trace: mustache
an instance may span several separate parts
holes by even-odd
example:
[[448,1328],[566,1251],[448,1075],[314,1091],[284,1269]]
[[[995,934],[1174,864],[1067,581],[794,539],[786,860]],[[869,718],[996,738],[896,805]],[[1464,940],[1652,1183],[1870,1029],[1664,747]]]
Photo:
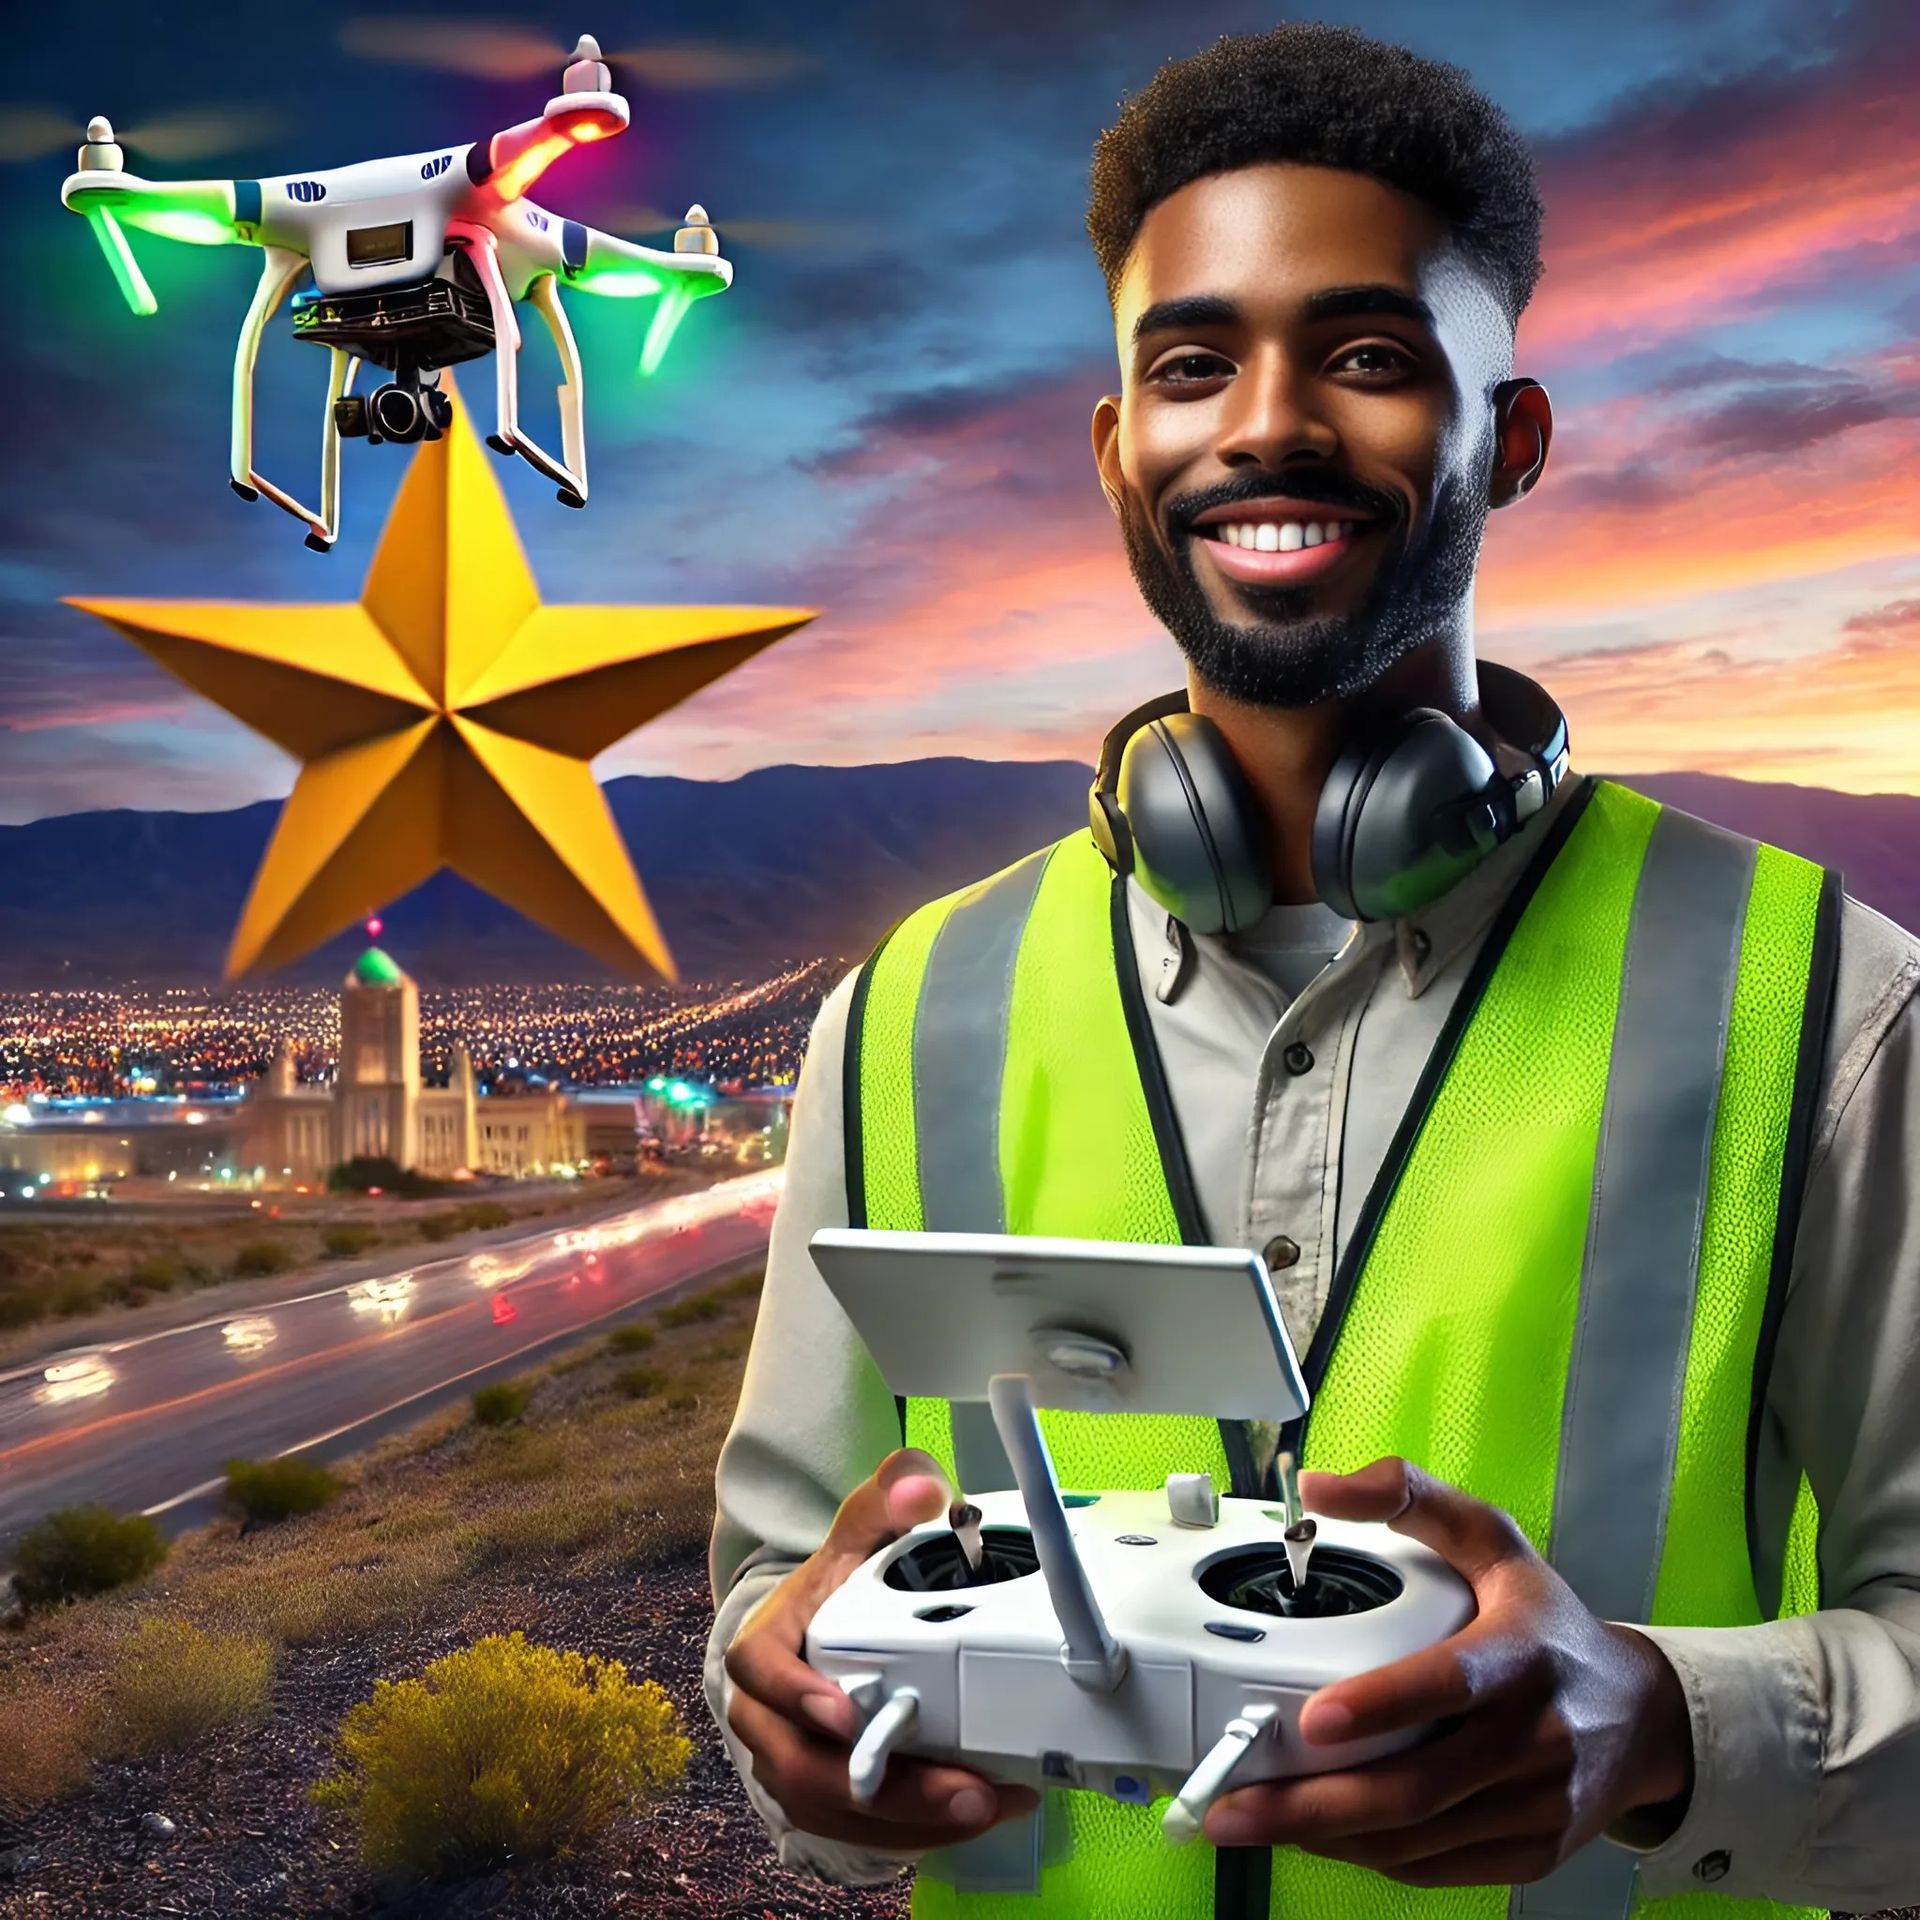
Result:
[[1399,519],[1399,503],[1393,496],[1360,485],[1340,474],[1303,472],[1288,474],[1258,474],[1170,497],[1162,508],[1170,539],[1190,536],[1197,517],[1213,510],[1278,498],[1307,502],[1335,510],[1350,509],[1359,515],[1372,517],[1384,528]]

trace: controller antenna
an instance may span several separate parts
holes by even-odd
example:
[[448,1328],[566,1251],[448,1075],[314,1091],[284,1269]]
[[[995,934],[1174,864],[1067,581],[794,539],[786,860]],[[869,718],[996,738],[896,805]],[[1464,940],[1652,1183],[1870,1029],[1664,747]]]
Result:
[[971,1576],[977,1577],[981,1570],[983,1551],[981,1531],[982,1512],[979,1507],[957,1498],[949,1507],[948,1520],[964,1556]]
[[1040,1566],[1064,1639],[1061,1664],[1077,1683],[1091,1690],[1109,1692],[1117,1688],[1127,1669],[1126,1653],[1108,1629],[1068,1526],[1055,1471],[1038,1423],[1031,1379],[1023,1374],[996,1374],[989,1379],[988,1394],[992,1417],[1022,1494]]
[[1278,1452],[1275,1462],[1280,1482],[1285,1527],[1290,1530],[1303,1516],[1298,1489],[1296,1456],[1291,1450]]

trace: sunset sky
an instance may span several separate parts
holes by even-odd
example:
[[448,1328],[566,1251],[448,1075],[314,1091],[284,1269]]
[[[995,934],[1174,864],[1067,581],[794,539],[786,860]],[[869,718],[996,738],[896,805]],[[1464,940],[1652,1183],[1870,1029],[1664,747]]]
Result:
[[[1088,760],[1113,716],[1183,676],[1178,652],[1141,606],[1092,472],[1087,421],[1117,377],[1108,304],[1082,225],[1092,141],[1161,61],[1282,17],[1272,6],[1099,0],[783,6],[494,14],[566,45],[585,27],[609,47],[706,35],[791,55],[783,76],[733,91],[629,91],[634,131],[556,166],[539,189],[543,205],[659,243],[691,199],[706,203],[737,270],[732,291],[695,309],[661,375],[635,373],[642,313],[626,301],[570,301],[587,368],[593,500],[570,514],[524,465],[496,467],[549,600],[759,602],[823,607],[815,623],[602,757],[596,770],[729,777],[764,764],[880,762],[935,754]],[[1476,598],[1479,651],[1540,677],[1567,709],[1575,765],[1621,773],[1685,769],[1867,792],[1920,792],[1920,8],[1910,0],[1607,1],[1367,0],[1308,11],[1465,65],[1530,138],[1547,210],[1544,278],[1521,327],[1516,368],[1548,386],[1557,418],[1551,461],[1535,493],[1490,521]],[[58,206],[72,138],[34,152],[28,109],[112,117],[134,154],[141,123],[188,108],[236,115],[219,156],[147,172],[256,176],[469,140],[540,111],[558,67],[511,80],[365,60],[343,45],[350,9],[207,5],[164,11],[106,0],[79,43],[57,8],[9,22],[0,256],[11,295],[4,518],[0,520],[0,821],[108,806],[214,809],[286,792],[293,764],[58,598],[63,594],[352,600],[406,455],[348,442],[344,536],[331,557],[307,553],[292,519],[233,498],[224,478],[232,343],[260,264],[255,251],[136,242],[161,310],[132,317],[83,224]],[[259,465],[299,495],[315,494],[324,356],[289,339],[283,317],[262,362]],[[523,383],[534,434],[555,441],[545,344]]]

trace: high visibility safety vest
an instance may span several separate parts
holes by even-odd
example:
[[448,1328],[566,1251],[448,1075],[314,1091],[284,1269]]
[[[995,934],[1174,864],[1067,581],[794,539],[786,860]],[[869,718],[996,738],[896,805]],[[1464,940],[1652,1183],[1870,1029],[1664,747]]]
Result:
[[[1307,1466],[1346,1472],[1393,1453],[1509,1512],[1599,1618],[1656,1624],[1745,1625],[1818,1607],[1817,1506],[1803,1476],[1786,1537],[1762,1537],[1753,1497],[1766,1383],[1791,1255],[1837,948],[1839,874],[1593,778],[1556,813],[1487,932],[1358,1217],[1303,1365],[1313,1404],[1283,1439]],[[845,1079],[850,1220],[876,1229],[995,1231],[1167,1244],[1206,1238],[1137,978],[1122,881],[1082,831],[906,916],[867,958],[850,1005]],[[1529,1886],[1422,1889],[1302,1850],[1167,1845],[1159,1814],[1065,1785],[1047,1791],[1040,1815],[925,1859],[913,1890],[915,1919],[1505,1920],[1508,1915],[1724,1920],[1819,1911],[1702,1892],[1655,1900],[1640,1891],[1631,1853],[1599,1839]],[[1047,1412],[1041,1422],[1065,1487],[1157,1489],[1169,1471],[1209,1469],[1236,1493],[1265,1494],[1238,1424],[1193,1417]],[[966,1481],[976,1406],[903,1401],[903,1433]]]

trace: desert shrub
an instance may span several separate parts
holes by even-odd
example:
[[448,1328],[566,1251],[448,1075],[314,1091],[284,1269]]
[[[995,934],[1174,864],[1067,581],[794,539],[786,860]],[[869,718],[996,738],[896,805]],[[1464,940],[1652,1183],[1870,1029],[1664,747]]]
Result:
[[166,1559],[167,1545],[154,1521],[144,1515],[117,1515],[102,1505],[60,1508],[21,1533],[15,1550],[14,1583],[23,1606],[35,1607],[107,1591],[143,1578]]
[[608,1350],[617,1353],[638,1353],[646,1351],[655,1344],[657,1335],[652,1327],[642,1323],[632,1323],[614,1328],[607,1334],[605,1343]]
[[382,1238],[379,1231],[372,1228],[347,1225],[327,1228],[321,1238],[326,1255],[335,1258],[351,1258],[378,1244]]
[[657,1368],[646,1365],[636,1365],[625,1369],[615,1376],[614,1384],[630,1398],[642,1398],[654,1393],[666,1384],[667,1375]]
[[683,1390],[670,1395],[665,1403],[668,1410],[675,1413],[684,1414],[696,1411],[699,1405],[699,1398],[694,1392]]
[[370,1867],[425,1877],[475,1871],[509,1859],[561,1851],[606,1827],[636,1802],[681,1778],[692,1750],[668,1695],[653,1681],[630,1682],[622,1663],[531,1644],[517,1631],[493,1636],[429,1664],[417,1678],[376,1682],[373,1697],[350,1708],[337,1737],[338,1769],[311,1789],[317,1802],[347,1812],[357,1826],[362,1857]]
[[460,1231],[488,1230],[511,1225],[513,1218],[511,1211],[498,1201],[484,1200],[469,1203],[458,1209],[456,1217]]
[[29,1325],[45,1317],[50,1307],[50,1289],[44,1284],[27,1283],[0,1292],[0,1330],[11,1330]]
[[10,1675],[7,1686],[0,1690],[0,1826],[43,1803],[78,1789],[89,1775],[89,1752],[98,1715],[97,1701],[70,1677],[61,1683],[39,1675],[30,1679]]
[[296,1263],[294,1251],[281,1240],[263,1239],[242,1244],[233,1256],[232,1271],[236,1277],[257,1277],[277,1274],[290,1270]]
[[294,1456],[262,1461],[231,1459],[226,1464],[226,1499],[252,1523],[268,1523],[320,1509],[331,1502],[341,1490],[338,1478],[321,1463]]
[[216,1728],[261,1717],[270,1696],[276,1652],[267,1640],[246,1634],[211,1634],[181,1618],[150,1617],[118,1644],[107,1679],[100,1749],[117,1754],[142,1754],[184,1746]]
[[458,1216],[452,1211],[444,1211],[420,1216],[415,1223],[416,1229],[422,1239],[437,1243],[449,1238],[459,1230]]
[[723,1316],[726,1311],[726,1303],[713,1291],[670,1303],[659,1309],[658,1316],[663,1325],[677,1328],[713,1320]]
[[383,1156],[359,1156],[330,1168],[326,1182],[330,1191],[366,1192],[377,1186],[386,1194],[414,1198],[439,1196],[447,1192],[449,1184],[401,1167],[391,1159]]
[[716,1290],[724,1298],[738,1298],[756,1296],[762,1291],[764,1280],[764,1270],[758,1269],[737,1276]]
[[531,1385],[522,1381],[507,1380],[492,1383],[475,1390],[472,1397],[474,1419],[483,1425],[499,1426],[518,1419],[524,1413],[531,1396]]
[[52,1284],[49,1297],[50,1309],[56,1317],[75,1317],[91,1311],[101,1303],[101,1280],[96,1276],[81,1272],[69,1272],[58,1277]]
[[166,1292],[183,1283],[188,1276],[185,1264],[176,1256],[165,1254],[154,1254],[146,1257],[131,1268],[127,1277],[134,1286],[149,1292]]

